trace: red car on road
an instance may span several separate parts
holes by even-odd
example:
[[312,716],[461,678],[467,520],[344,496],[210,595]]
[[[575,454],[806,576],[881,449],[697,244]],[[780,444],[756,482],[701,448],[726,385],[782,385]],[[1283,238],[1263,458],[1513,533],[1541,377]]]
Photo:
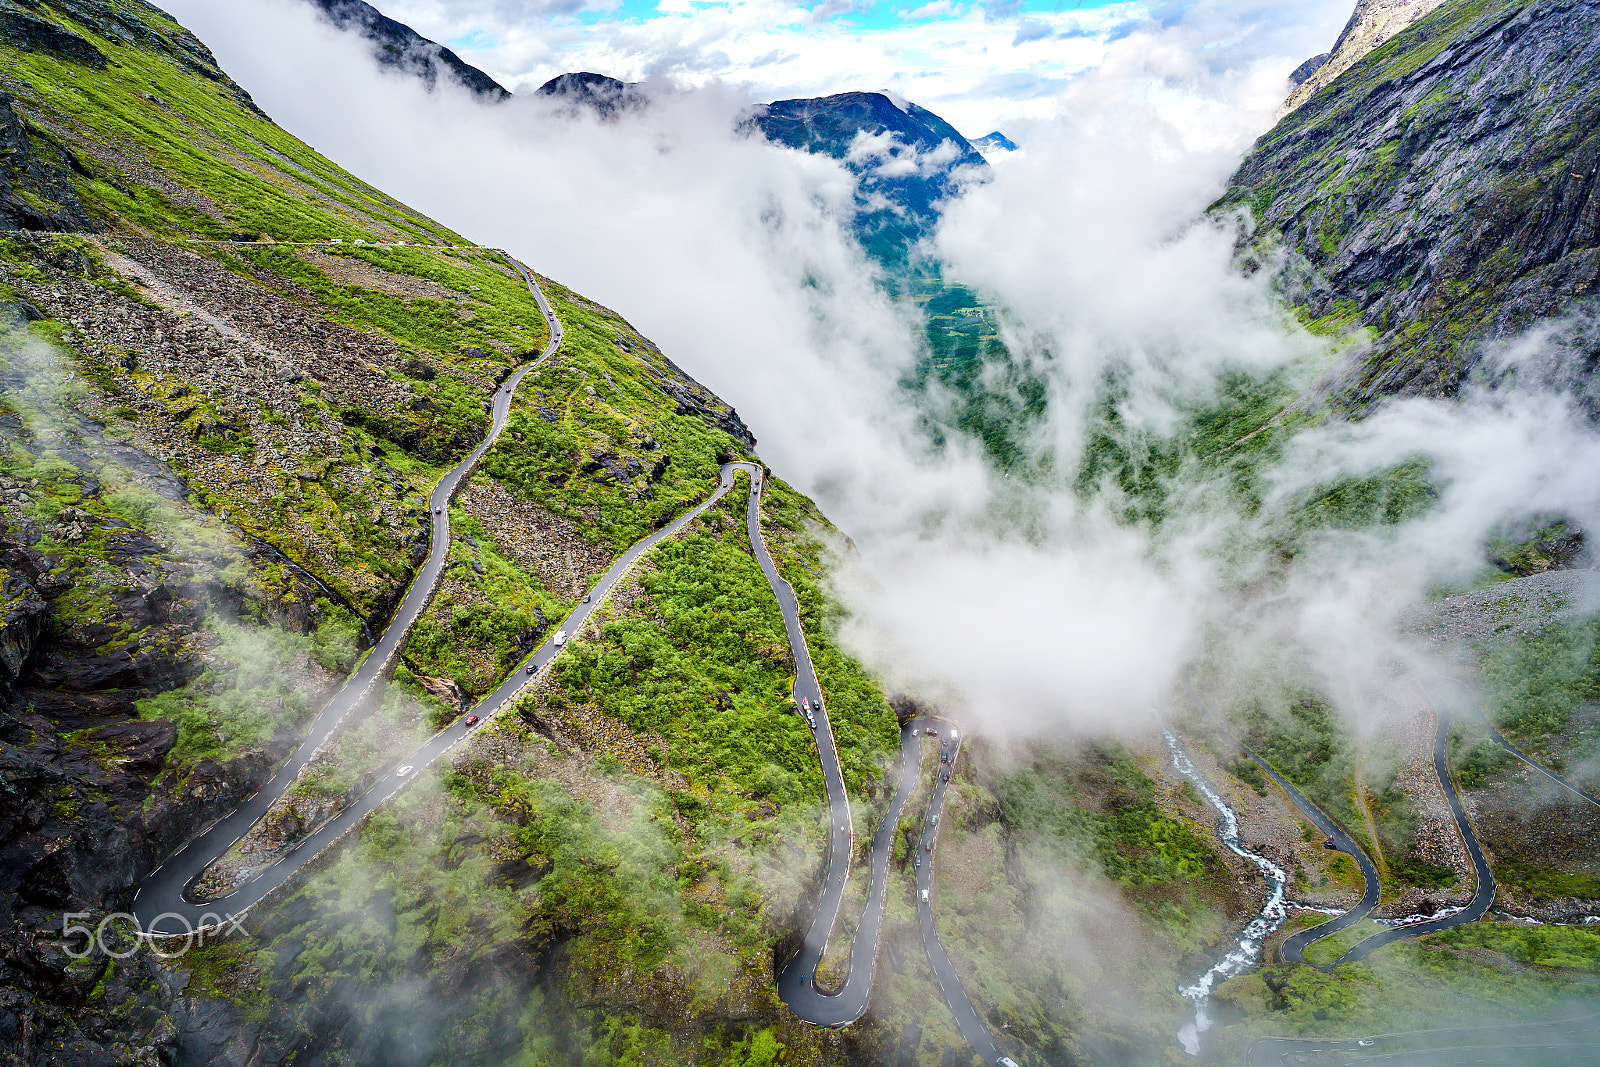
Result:
[[480,721],[480,717],[476,715],[469,715],[464,721],[464,725],[469,728],[476,725]]

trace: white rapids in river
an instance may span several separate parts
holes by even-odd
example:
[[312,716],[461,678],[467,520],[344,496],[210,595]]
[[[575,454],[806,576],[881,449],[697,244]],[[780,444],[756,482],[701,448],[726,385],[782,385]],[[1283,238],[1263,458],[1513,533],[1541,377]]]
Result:
[[1269,896],[1262,909],[1237,937],[1235,947],[1192,983],[1179,989],[1180,994],[1195,1004],[1195,1018],[1178,1032],[1178,1039],[1188,1054],[1198,1055],[1200,1035],[1210,1028],[1211,1022],[1206,1010],[1211,990],[1218,981],[1225,981],[1245,971],[1259,961],[1265,939],[1285,922],[1287,915],[1285,900],[1287,873],[1269,860],[1246,850],[1240,843],[1238,817],[1197,770],[1173,734],[1164,728],[1163,733],[1171,753],[1174,767],[1197,788],[1222,817],[1218,834],[1224,845],[1259,868],[1269,887]]

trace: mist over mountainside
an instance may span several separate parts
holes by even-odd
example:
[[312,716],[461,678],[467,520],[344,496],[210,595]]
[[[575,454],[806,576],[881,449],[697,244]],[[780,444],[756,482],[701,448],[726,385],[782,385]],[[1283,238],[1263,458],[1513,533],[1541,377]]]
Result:
[[391,19],[364,0],[307,0],[338,28],[357,32],[374,45],[373,55],[381,64],[414,75],[431,89],[442,72],[478,96],[492,101],[505,100],[512,94],[485,73],[462,60],[450,49],[421,36],[409,26]]
[[946,121],[920,106],[876,92],[850,92],[822,98],[781,100],[756,108],[746,122],[776,144],[841,160],[858,179],[856,230],[865,248],[894,266],[904,264],[916,244],[930,235],[937,221],[941,202],[958,193],[962,182],[981,181],[989,166],[981,154]]
[[993,151],[1016,151],[1018,146],[1001,132],[995,131],[971,141],[973,147],[981,152],[986,153]]
[[626,83],[610,77],[588,72],[562,74],[543,83],[537,90],[538,95],[562,99],[575,107],[588,108],[605,118],[621,112],[647,105],[647,98],[635,84]]
[[[630,84],[578,74],[491,107],[452,80],[393,76],[362,34],[336,32],[299,0],[179,0],[213,49],[142,0],[0,0],[0,1063],[562,1067],[1237,1063],[1402,1057],[1433,1040],[1475,1045],[1477,1057],[1586,1063],[1600,990],[1600,591],[1587,542],[1600,524],[1600,440],[1585,404],[1593,337],[1581,300],[1592,259],[1587,4],[1449,2],[1343,72],[1244,155],[1298,55],[1257,62],[1209,44],[1247,38],[1258,10],[1200,4],[1205,34],[1165,17],[1138,23],[993,167],[937,115],[882,92],[762,104],[718,83],[606,111]],[[191,886],[219,902],[398,776],[410,782],[248,913],[240,929],[182,949],[135,942],[125,912],[202,828],[263,791],[273,803]],[[440,534],[440,579],[381,682],[289,783],[275,775],[388,624]],[[826,994],[873,964],[863,1016],[838,1030],[809,1024],[779,992],[826,884],[849,872],[813,985]],[[645,555],[536,675],[522,666],[630,547],[705,503],[705,511]],[[834,824],[826,762],[791,687],[813,659],[854,833]],[[504,412],[505,430],[452,500],[428,494]],[[763,540],[793,594],[798,642],[757,559]],[[518,702],[466,729],[477,698],[528,676]],[[1343,953],[1423,922],[1440,923],[1335,967]],[[851,951],[877,899],[880,937]],[[1455,381],[1396,369],[1470,365]],[[1302,943],[1333,912],[1348,928]]]

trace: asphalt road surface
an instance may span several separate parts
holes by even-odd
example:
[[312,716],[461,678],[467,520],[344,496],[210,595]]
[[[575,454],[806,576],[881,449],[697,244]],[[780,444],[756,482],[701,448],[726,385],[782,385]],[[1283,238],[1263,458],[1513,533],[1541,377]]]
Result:
[[[941,768],[953,768],[959,744],[957,727],[938,719],[916,719],[902,726],[898,778],[894,795],[874,833],[869,853],[870,877],[868,899],[851,942],[848,974],[839,993],[826,995],[816,987],[815,974],[839,914],[849,875],[853,836],[851,812],[833,734],[799,618],[798,602],[791,586],[780,575],[766,547],[760,521],[759,472],[752,470],[752,489],[747,502],[747,534],[780,609],[796,666],[794,701],[809,699],[816,710],[815,738],[825,784],[829,810],[828,863],[822,891],[800,949],[776,977],[779,996],[798,1017],[819,1026],[840,1027],[859,1020],[870,1002],[883,930],[888,881],[888,865],[898,824],[920,769],[922,739],[932,729],[948,739],[941,743],[950,758]],[[918,868],[919,913],[929,959],[963,1036],[988,1064],[1008,1065],[975,1012],[933,928],[931,903],[920,902],[921,890],[928,888],[938,812],[948,783],[937,778],[929,817],[933,824],[919,845],[923,859]]]
[[979,1018],[950,959],[938,937],[933,914],[933,857],[936,851],[940,817],[948,785],[945,772],[953,770],[960,751],[961,737],[954,726],[941,720],[915,719],[906,727],[911,730],[940,729],[940,752],[949,762],[941,762],[917,847],[923,861],[916,870],[917,911],[926,953],[937,982],[962,1036],[986,1064],[1010,1067],[1014,1063],[998,1049],[988,1028]]
[[[1342,963],[1359,961],[1387,943],[1441,931],[1480,919],[1492,907],[1495,891],[1494,877],[1459,798],[1448,763],[1448,745],[1451,717],[1437,697],[1434,683],[1422,683],[1423,691],[1435,711],[1436,724],[1433,759],[1436,776],[1449,805],[1460,836],[1474,866],[1477,882],[1473,897],[1463,910],[1438,918],[1387,929],[1360,941],[1330,965],[1311,965],[1327,971]],[[1377,905],[1380,888],[1376,869],[1357,841],[1238,739],[1228,737],[1288,794],[1298,808],[1334,841],[1336,848],[1358,859],[1366,884],[1362,900],[1350,911],[1286,939],[1280,951],[1287,962],[1305,963],[1303,952],[1312,943],[1362,920]],[[1216,717],[1190,684],[1191,697],[1217,721]]]
[[1325,840],[1332,840],[1334,850],[1347,854],[1358,862],[1364,881],[1363,894],[1355,906],[1321,924],[1298,932],[1285,939],[1280,948],[1280,954],[1285,961],[1298,964],[1306,963],[1304,952],[1311,944],[1341,931],[1364,920],[1380,902],[1381,886],[1379,874],[1374,863],[1359,842],[1336,821],[1279,774],[1256,753],[1236,739],[1229,738],[1265,773],[1282,788],[1303,814],[1316,825]]
[[[342,814],[303,840],[275,865],[216,902],[195,902],[188,890],[210,864],[227,852],[270,808],[354,708],[384,679],[407,634],[426,606],[444,568],[450,544],[449,506],[456,489],[495,441],[506,423],[515,390],[527,373],[549,358],[561,344],[563,331],[534,279],[521,265],[511,260],[535,297],[549,327],[550,339],[541,354],[508,377],[493,393],[491,426],[481,444],[441,478],[428,499],[431,526],[430,551],[388,626],[357,669],[313,723],[299,749],[261,790],[225,817],[211,823],[144,879],[136,890],[130,909],[143,932],[159,936],[183,935],[196,928],[224,926],[273,889],[351,825],[393,794],[405,781],[393,771]],[[431,761],[465,732],[459,720],[404,762],[417,766]]]
[[1474,894],[1466,908],[1448,916],[1384,930],[1358,943],[1337,960],[1336,964],[1361,960],[1377,949],[1394,941],[1437,932],[1477,920],[1487,913],[1493,903],[1496,887],[1495,879],[1458,795],[1448,761],[1448,744],[1452,714],[1439,698],[1438,687],[1435,683],[1422,683],[1421,688],[1435,712],[1436,726],[1433,753],[1434,768],[1441,788],[1444,792],[1462,841],[1474,866],[1477,882]]
[[[1286,793],[1301,813],[1315,825],[1326,840],[1332,840],[1335,850],[1345,853],[1358,862],[1364,881],[1363,894],[1355,906],[1338,916],[1286,938],[1279,950],[1283,959],[1289,963],[1305,964],[1304,951],[1313,943],[1364,920],[1378,904],[1381,896],[1381,881],[1375,865],[1358,841],[1335,820],[1278,773],[1262,758],[1240,740],[1222,731],[1225,737],[1242,751]],[[1186,671],[1185,683],[1193,700],[1215,722],[1222,721],[1199,695]]]
[[[192,885],[261,819],[348,715],[383,679],[410,629],[422,613],[443,570],[450,543],[449,505],[454,492],[503,430],[515,390],[527,373],[555,353],[564,331],[531,273],[508,256],[534,295],[550,329],[550,341],[539,357],[510,376],[493,394],[491,430],[475,450],[442,478],[430,496],[431,550],[391,622],[355,672],[316,719],[301,746],[262,789],[228,815],[203,828],[138,885],[130,910],[146,936],[166,938],[238,925],[246,911],[412,781],[469,734],[464,715],[395,765],[354,803],[299,842],[279,860],[218,900],[191,900]],[[839,912],[849,874],[854,828],[835,740],[799,618],[799,606],[792,588],[780,575],[766,547],[760,521],[764,471],[757,464],[740,462],[723,465],[715,491],[704,501],[624,552],[593,587],[589,596],[557,627],[571,637],[579,633],[593,610],[640,557],[729,493],[739,472],[750,475],[746,531],[781,612],[797,669],[792,698],[811,702],[816,720],[814,735],[829,801],[829,853],[823,892],[800,952],[778,977],[779,995],[799,1017],[820,1026],[844,1026],[860,1018],[869,1003],[883,927],[888,867],[895,831],[920,767],[921,736],[938,730],[951,768],[960,750],[957,729],[939,719],[919,719],[902,727],[899,787],[872,840],[870,897],[851,945],[851,966],[844,988],[836,995],[821,994],[814,985],[815,971]],[[917,881],[923,938],[933,969],[962,1034],[988,1064],[1011,1067],[976,1014],[933,927],[931,902],[919,898],[931,888],[932,857],[947,781],[937,778],[922,839]],[[481,720],[505,707],[559,652],[551,637],[513,670],[506,680],[472,709]]]
[[[1491,739],[1533,770],[1582,800],[1600,808],[1600,799],[1564,778],[1547,769],[1501,735],[1487,714],[1480,709],[1480,715]],[[1475,696],[1467,685],[1458,679],[1448,677],[1445,681],[1459,690],[1465,699],[1472,700]]]

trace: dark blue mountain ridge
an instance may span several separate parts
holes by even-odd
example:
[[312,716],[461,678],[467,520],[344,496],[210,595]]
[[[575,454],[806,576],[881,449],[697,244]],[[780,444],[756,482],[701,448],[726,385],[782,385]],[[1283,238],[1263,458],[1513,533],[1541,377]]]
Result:
[[912,257],[915,245],[934,230],[942,203],[960,192],[963,182],[983,179],[989,168],[982,154],[948,122],[927,109],[880,92],[857,91],[816,98],[782,100],[754,109],[740,124],[743,131],[760,134],[773,144],[840,159],[857,177],[855,230],[865,249],[886,264],[902,265]]

